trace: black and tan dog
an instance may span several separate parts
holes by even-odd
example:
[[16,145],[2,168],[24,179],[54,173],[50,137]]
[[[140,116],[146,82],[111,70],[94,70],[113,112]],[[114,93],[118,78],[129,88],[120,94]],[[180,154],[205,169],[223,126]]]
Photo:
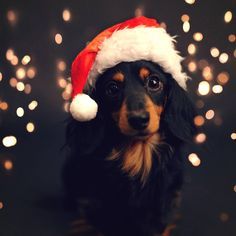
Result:
[[163,234],[170,220],[171,210],[175,204],[175,200],[181,188],[183,176],[182,171],[182,161],[180,151],[181,146],[186,142],[190,141],[195,131],[193,120],[195,114],[193,106],[186,93],[171,76],[163,71],[157,64],[148,61],[140,60],[133,62],[123,62],[108,70],[97,79],[96,84],[90,95],[99,105],[99,110],[95,119],[87,122],[78,122],[73,119],[69,122],[67,130],[67,144],[70,150],[70,155],[66,163],[63,174],[66,190],[70,200],[77,199],[87,203],[77,206],[81,209],[83,205],[83,216],[105,236],[149,236]]

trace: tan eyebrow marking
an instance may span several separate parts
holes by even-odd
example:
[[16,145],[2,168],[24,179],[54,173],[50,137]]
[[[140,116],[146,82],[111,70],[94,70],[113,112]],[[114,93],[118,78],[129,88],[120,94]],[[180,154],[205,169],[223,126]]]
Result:
[[139,70],[139,76],[143,79],[147,78],[150,74],[150,72],[147,68],[143,67]]
[[118,72],[114,74],[113,79],[117,81],[122,82],[124,81],[124,74],[122,72]]

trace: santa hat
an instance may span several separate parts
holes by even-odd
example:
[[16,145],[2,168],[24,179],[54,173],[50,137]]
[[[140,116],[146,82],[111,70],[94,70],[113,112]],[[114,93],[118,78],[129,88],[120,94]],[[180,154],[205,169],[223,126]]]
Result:
[[98,106],[96,102],[88,95],[83,92],[85,88],[91,88],[95,86],[97,77],[103,73],[106,70],[122,62],[131,62],[139,60],[147,60],[156,63],[162,67],[164,71],[172,75],[172,76],[182,88],[186,89],[186,82],[188,78],[185,73],[182,72],[181,62],[183,59],[175,49],[174,43],[175,39],[168,34],[165,29],[160,27],[156,20],[141,16],[141,17],[134,18],[118,24],[103,31],[88,44],[85,49],[80,52],[75,59],[72,65],[71,77],[73,90],[72,95],[72,102],[70,106],[70,111],[74,119],[81,121],[88,121],[96,117]]

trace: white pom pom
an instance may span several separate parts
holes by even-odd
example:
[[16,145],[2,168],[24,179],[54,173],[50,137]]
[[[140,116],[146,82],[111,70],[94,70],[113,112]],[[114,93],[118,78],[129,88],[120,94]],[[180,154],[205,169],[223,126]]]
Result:
[[70,111],[73,118],[79,121],[87,121],[91,120],[95,118],[97,113],[98,107],[97,103],[90,97],[86,94],[79,94],[75,96],[70,105]]

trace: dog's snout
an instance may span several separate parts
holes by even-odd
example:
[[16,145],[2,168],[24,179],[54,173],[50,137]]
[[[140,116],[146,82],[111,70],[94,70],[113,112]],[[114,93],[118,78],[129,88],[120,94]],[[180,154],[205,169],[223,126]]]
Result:
[[137,130],[142,130],[146,128],[148,126],[149,122],[150,116],[148,112],[134,112],[128,115],[128,121],[130,125],[133,128]]

